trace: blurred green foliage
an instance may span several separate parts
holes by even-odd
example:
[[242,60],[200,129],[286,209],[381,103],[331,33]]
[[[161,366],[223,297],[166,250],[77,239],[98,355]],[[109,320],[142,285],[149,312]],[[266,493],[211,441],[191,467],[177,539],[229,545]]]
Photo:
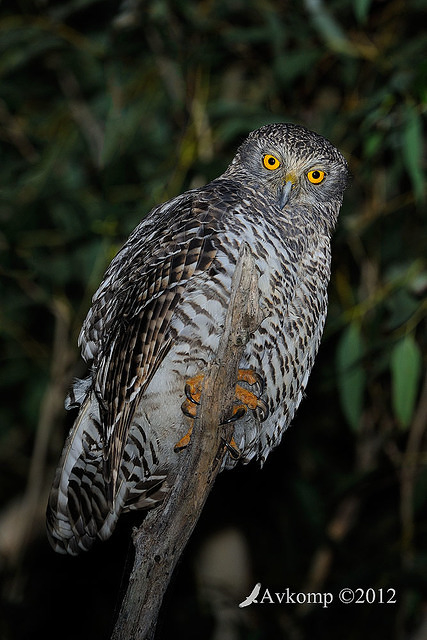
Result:
[[[426,250],[425,125],[427,90],[426,4],[420,0],[306,0],[300,3],[275,0],[129,0],[120,3],[97,0],[20,0],[2,3],[0,21],[0,342],[0,420],[1,500],[5,511],[16,497],[36,491],[41,508],[66,428],[61,404],[72,377],[83,372],[76,345],[78,332],[103,271],[130,231],[152,206],[190,187],[205,183],[222,172],[248,131],[272,121],[296,121],[325,135],[348,156],[353,175],[333,243],[333,267],[328,324],[306,399],[291,430],[262,472],[253,466],[221,477],[192,543],[194,550],[210,530],[233,522],[250,542],[255,582],[295,590],[308,586],[329,592],[345,586],[397,588],[398,605],[334,607],[327,610],[271,607],[241,625],[239,638],[408,638],[426,625],[427,576],[426,363]],[[45,638],[107,637],[116,593],[110,583],[115,547],[101,547],[93,554],[66,564],[48,551],[40,525],[32,526],[39,534],[21,550],[20,579],[15,576],[16,565],[3,546],[4,594],[3,637],[16,639],[42,633]],[[183,570],[167,612],[164,633],[189,638],[212,637],[210,614],[198,603],[190,569]],[[86,624],[54,627],[75,608],[88,618]],[[90,580],[86,594],[81,580]]]

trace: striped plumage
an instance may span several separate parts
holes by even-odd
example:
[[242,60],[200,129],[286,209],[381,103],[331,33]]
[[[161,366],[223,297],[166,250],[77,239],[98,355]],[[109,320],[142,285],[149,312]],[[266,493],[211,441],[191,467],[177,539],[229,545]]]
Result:
[[[179,472],[182,451],[175,451],[174,444],[188,431],[190,419],[182,411],[186,380],[204,371],[216,351],[229,299],[231,281],[242,240],[250,245],[259,275],[260,304],[265,318],[248,344],[240,367],[255,370],[265,381],[262,398],[268,408],[267,418],[252,410],[235,423],[234,439],[244,463],[256,457],[263,463],[271,449],[278,444],[301,400],[317,352],[325,320],[330,269],[330,237],[336,222],[348,176],[345,159],[326,139],[297,125],[279,124],[264,127],[250,134],[223,175],[205,186],[187,192],[153,209],[135,230],[108,268],[83,326],[79,341],[84,359],[91,365],[89,377],[76,382],[65,405],[80,410],[65,445],[50,495],[47,520],[49,538],[56,551],[75,554],[90,547],[96,538],[109,538],[122,510],[149,508],[159,503]],[[280,165],[271,169],[266,160],[272,155]],[[231,468],[237,461],[228,454],[224,466]],[[308,181],[309,171],[318,183]]]

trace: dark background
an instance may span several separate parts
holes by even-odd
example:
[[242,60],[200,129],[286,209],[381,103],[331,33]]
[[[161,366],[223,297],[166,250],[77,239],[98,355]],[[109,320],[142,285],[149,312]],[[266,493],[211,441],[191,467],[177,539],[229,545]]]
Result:
[[[132,229],[153,205],[220,175],[249,131],[270,121],[298,122],[328,137],[348,158],[353,175],[333,242],[333,265],[328,322],[318,359],[296,420],[261,472],[255,464],[220,476],[176,573],[163,608],[158,637],[225,640],[383,638],[420,640],[427,637],[427,455],[426,451],[427,385],[425,375],[427,301],[425,179],[423,160],[427,87],[426,4],[421,0],[351,0],[290,2],[277,0],[173,1],[20,0],[2,3],[0,21],[0,356],[0,559],[2,597],[0,635],[3,640],[108,638],[132,558],[129,532],[142,516],[123,517],[112,539],[79,558],[60,557],[51,550],[44,534],[44,512],[48,490],[70,420],[62,405],[72,377],[85,373],[76,344],[80,327],[105,268]],[[333,592],[335,600],[329,608],[266,603],[243,610],[236,606],[258,581],[272,592]],[[376,589],[377,604],[340,605],[336,595],[342,587]],[[379,590],[396,589],[396,604],[378,604]]]

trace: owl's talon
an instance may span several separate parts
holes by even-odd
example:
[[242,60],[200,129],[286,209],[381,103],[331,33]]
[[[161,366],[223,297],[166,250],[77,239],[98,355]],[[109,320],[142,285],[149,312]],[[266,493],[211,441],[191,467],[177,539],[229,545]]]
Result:
[[190,402],[196,405],[200,404],[200,400],[202,388],[202,384],[204,376],[203,374],[198,374],[187,380],[184,388],[185,394],[189,402]]
[[184,415],[190,418],[195,418],[196,416],[196,407],[198,403],[196,403],[189,399],[186,399],[181,405],[181,409]]
[[228,442],[223,438],[221,438],[222,442],[223,442],[225,447],[233,459],[237,460],[241,457],[241,453],[233,437],[230,442]]
[[263,394],[265,387],[265,382],[262,376],[252,369],[239,369],[237,378],[239,382],[243,381],[247,383],[251,386],[258,385],[259,389],[259,395]]
[[185,385],[185,394],[188,400],[192,403],[196,405],[200,405],[200,402],[195,399],[193,393],[194,395],[194,391],[188,381]]
[[184,448],[185,448],[190,444],[192,431],[193,429],[193,425],[191,425],[188,431],[174,446],[174,451],[177,452]]
[[243,405],[238,406],[234,407],[232,416],[221,423],[221,426],[235,422],[241,418],[245,415],[247,411],[247,407]]
[[266,387],[265,380],[261,375],[257,374],[256,374],[258,378],[257,383],[259,386],[259,393],[260,397],[264,392]]
[[263,400],[259,399],[258,398],[258,402],[256,410],[257,414],[259,414],[259,418],[260,422],[264,422],[267,418],[269,414],[269,410],[267,405]]

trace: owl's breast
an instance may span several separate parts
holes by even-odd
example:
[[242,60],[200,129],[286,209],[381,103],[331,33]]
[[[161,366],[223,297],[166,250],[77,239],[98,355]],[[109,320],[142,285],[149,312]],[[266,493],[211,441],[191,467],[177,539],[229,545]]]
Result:
[[269,410],[269,417],[258,426],[258,439],[245,454],[248,459],[256,455],[261,461],[266,458],[270,450],[278,445],[284,432],[291,422],[304,394],[319,346],[326,318],[327,304],[327,290],[330,274],[330,245],[328,236],[317,234],[302,234],[296,226],[290,231],[286,228],[282,233],[274,226],[267,223],[261,227],[247,225],[244,238],[252,248],[259,274],[260,305],[264,318],[247,347],[244,365],[257,370],[265,380],[264,398]]
[[[236,217],[230,229],[218,238],[216,259],[210,269],[188,283],[186,290],[171,322],[171,329],[175,336],[173,346],[167,360],[169,387],[176,389],[176,405],[178,410],[184,396],[184,380],[203,372],[216,354],[229,302],[232,280],[242,241],[250,246],[258,272],[259,300],[264,319],[249,341],[241,364],[241,368],[252,368],[264,378],[265,386],[263,398],[269,408],[269,416],[263,423],[252,413],[235,424],[235,439],[242,451],[242,457],[248,461],[255,456],[264,461],[269,451],[279,443],[283,433],[291,421],[303,396],[319,345],[326,315],[327,287],[329,276],[329,239],[323,236],[315,237],[311,243],[294,231],[292,235],[285,231],[280,232],[274,224],[257,225],[245,218]],[[157,375],[165,376],[166,368],[162,366]]]

